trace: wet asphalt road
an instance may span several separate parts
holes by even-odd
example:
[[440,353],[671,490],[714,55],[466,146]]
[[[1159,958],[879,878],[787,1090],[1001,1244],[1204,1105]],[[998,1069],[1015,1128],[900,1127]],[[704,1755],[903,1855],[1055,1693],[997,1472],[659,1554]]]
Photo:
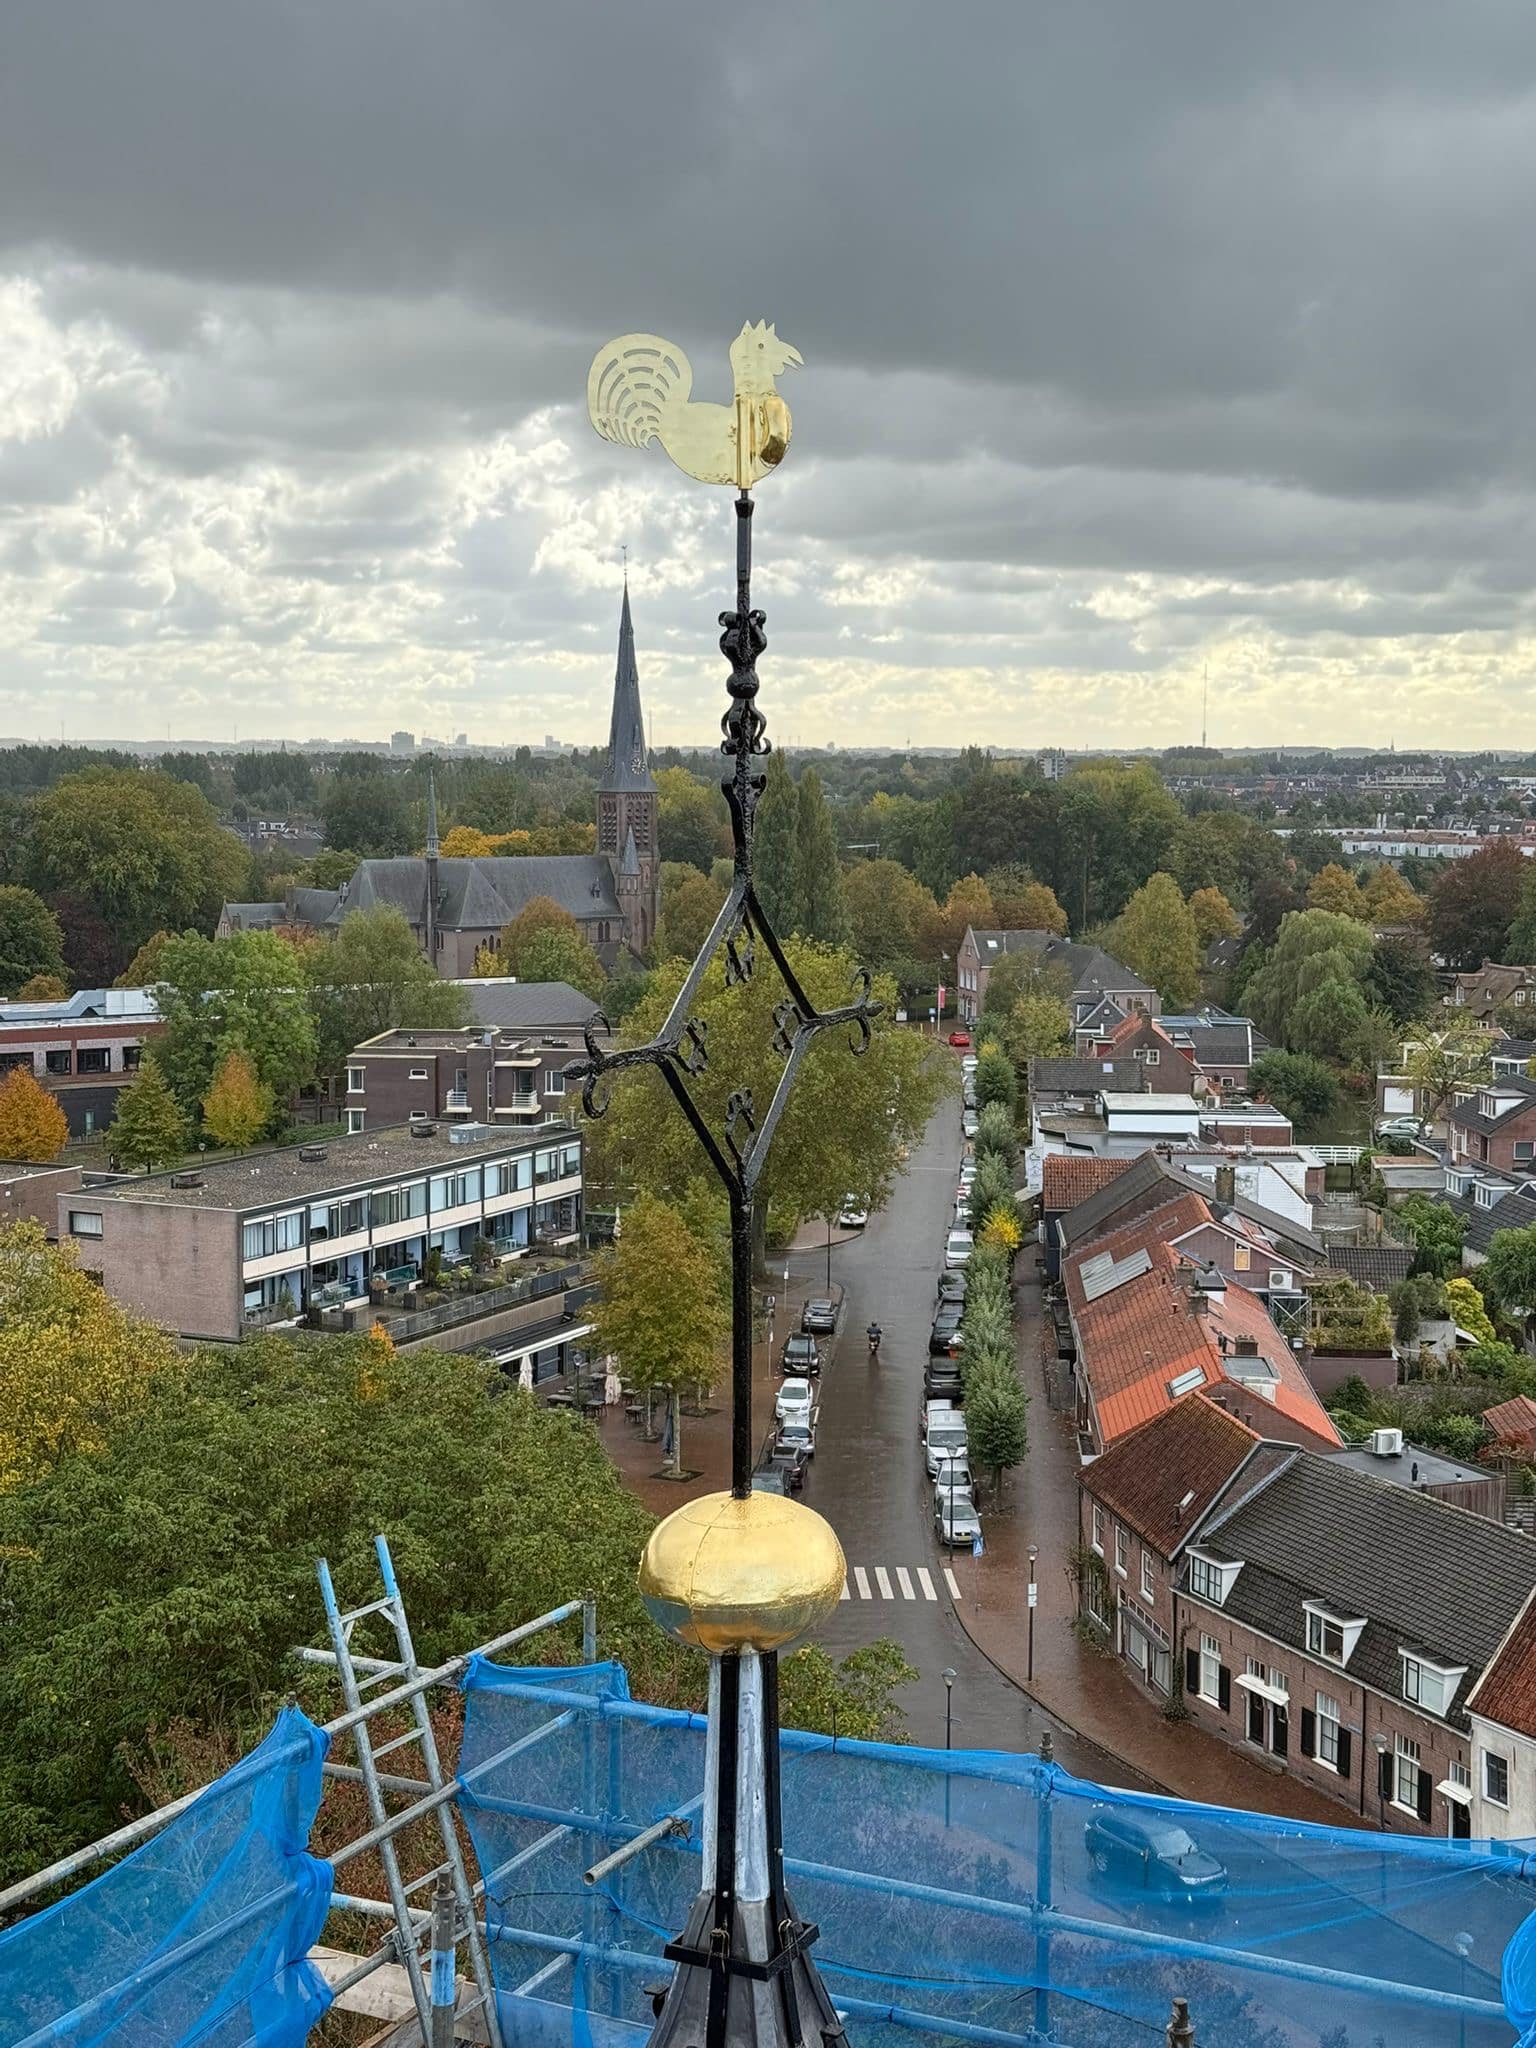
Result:
[[[887,1209],[872,1216],[864,1233],[832,1247],[832,1276],[846,1289],[835,1349],[823,1372],[817,1448],[804,1498],[834,1524],[849,1565],[850,1595],[817,1638],[836,1655],[885,1636],[898,1642],[921,1678],[900,1694],[912,1741],[941,1748],[945,1740],[945,1668],[953,1669],[952,1736],[954,1747],[1034,1751],[1049,1727],[1058,1764],[1082,1776],[1129,1786],[1144,1783],[1096,1746],[1084,1742],[1029,1701],[976,1649],[959,1624],[946,1566],[964,1600],[971,1573],[989,1568],[965,1552],[952,1556],[938,1542],[918,1431],[928,1332],[962,1154],[958,1095],[942,1103],[894,1189]],[[791,1269],[821,1291],[826,1254],[814,1249],[791,1256]],[[879,1321],[884,1335],[878,1363],[870,1363],[865,1332],[870,1320]],[[861,1569],[871,1597],[860,1597],[858,1573]],[[923,1572],[937,1597],[924,1597]]]

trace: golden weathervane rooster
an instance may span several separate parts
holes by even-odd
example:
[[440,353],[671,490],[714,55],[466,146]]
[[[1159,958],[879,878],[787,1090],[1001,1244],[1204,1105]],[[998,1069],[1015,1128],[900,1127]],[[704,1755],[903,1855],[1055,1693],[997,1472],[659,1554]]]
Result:
[[748,489],[777,466],[787,450],[791,432],[791,415],[774,382],[786,369],[803,362],[797,350],[780,340],[771,325],[746,323],[730,348],[735,398],[730,406],[692,401],[692,368],[683,350],[653,334],[629,334],[609,342],[595,356],[588,379],[588,412],[597,431],[610,441],[638,447],[658,439],[675,464],[696,480]]

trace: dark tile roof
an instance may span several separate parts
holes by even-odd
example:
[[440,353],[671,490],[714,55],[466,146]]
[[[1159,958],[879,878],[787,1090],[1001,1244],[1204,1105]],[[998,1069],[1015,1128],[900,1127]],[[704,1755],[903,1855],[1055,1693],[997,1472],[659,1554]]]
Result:
[[983,968],[1010,953],[1028,952],[1037,955],[1044,965],[1064,967],[1072,976],[1074,996],[1112,992],[1155,993],[1147,982],[1099,948],[1083,945],[1041,930],[988,930],[971,927],[970,932]]
[[1079,1475],[1083,1489],[1106,1506],[1163,1556],[1171,1558],[1196,1529],[1201,1519],[1261,1440],[1257,1433],[1198,1393],[1188,1394],[1159,1415],[1115,1441]]
[[1133,1059],[1111,1060],[1089,1056],[1033,1057],[1028,1063],[1028,1089],[1031,1097],[1046,1097],[1058,1094],[1089,1094],[1104,1090],[1115,1092],[1148,1092],[1144,1063]]
[[470,979],[457,983],[467,994],[474,1023],[487,1028],[579,1031],[581,1026],[599,1010],[599,1004],[563,982],[517,982],[498,979]]
[[1536,1583],[1536,1543],[1486,1518],[1430,1496],[1378,1481],[1327,1457],[1302,1453],[1231,1513],[1214,1517],[1200,1536],[1200,1548],[1223,1560],[1243,1562],[1224,1604],[1225,1614],[1304,1654],[1306,1600],[1322,1601],[1342,1617],[1366,1621],[1347,1668],[1351,1677],[1390,1697],[1402,1699],[1401,1650],[1417,1651],[1442,1664],[1468,1668],[1448,1719],[1464,1726],[1464,1698]]
[[1480,1206],[1469,1194],[1453,1194],[1447,1191],[1444,1200],[1464,1222],[1464,1245],[1467,1249],[1486,1254],[1494,1236],[1503,1230],[1527,1227],[1536,1221],[1536,1198],[1511,1190],[1491,1207]]
[[1328,1254],[1329,1265],[1345,1272],[1359,1285],[1382,1294],[1407,1277],[1415,1256],[1412,1248],[1380,1245],[1360,1247],[1330,1247]]
[[[498,856],[440,859],[438,923],[441,929],[495,930],[515,917],[536,897],[547,897],[579,920],[621,917],[610,864],[604,855]],[[352,911],[388,904],[397,908],[418,928],[426,922],[427,863],[422,856],[364,860],[336,902],[329,921],[339,922]]]
[[1481,1087],[1450,1110],[1447,1121],[1463,1129],[1488,1134],[1496,1132],[1512,1120],[1536,1106],[1536,1080],[1523,1076],[1503,1076],[1485,1085],[1488,1091],[1502,1097],[1517,1095],[1522,1098],[1492,1116],[1487,1115],[1478,1106],[1484,1091]]
[[1198,1066],[1204,1071],[1248,1065],[1269,1049],[1269,1042],[1247,1018],[1168,1027],[1175,1045],[1188,1048]]
[[1229,1210],[1264,1231],[1293,1262],[1304,1264],[1323,1255],[1324,1244],[1318,1235],[1240,1194],[1228,1201],[1216,1194],[1212,1180],[1179,1167],[1176,1153],[1171,1159],[1151,1148],[1136,1158],[1127,1173],[1085,1200],[1067,1215],[1062,1226],[1065,1244],[1077,1245],[1098,1231],[1111,1226],[1118,1217],[1174,1200],[1180,1192],[1197,1192],[1208,1204],[1214,1217],[1223,1218]]
[[1536,1737],[1536,1600],[1529,1600],[1471,1694],[1467,1704],[1480,1715],[1527,1737]]

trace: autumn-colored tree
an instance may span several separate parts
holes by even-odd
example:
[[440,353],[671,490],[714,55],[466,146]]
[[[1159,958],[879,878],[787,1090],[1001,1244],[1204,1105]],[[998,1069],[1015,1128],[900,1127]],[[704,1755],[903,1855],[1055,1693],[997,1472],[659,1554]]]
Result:
[[275,1098],[272,1090],[261,1082],[252,1061],[237,1045],[222,1054],[202,1103],[204,1126],[219,1145],[236,1148],[247,1147],[266,1131],[272,1120]]
[[1194,922],[1197,940],[1202,950],[1218,939],[1237,936],[1242,926],[1236,912],[1222,891],[1213,885],[1194,890],[1187,901]]
[[461,824],[453,826],[440,840],[440,854],[446,858],[472,858],[489,856],[493,849],[492,835],[473,827]]
[[1307,901],[1309,907],[1367,922],[1366,904],[1359,885],[1351,872],[1337,863],[1330,862],[1320,869],[1308,888]]
[[594,949],[580,932],[573,934],[553,929],[547,929],[533,935],[520,949],[519,978],[527,982],[562,982],[594,1000],[600,998],[606,983],[605,973]]
[[1030,1058],[1062,1056],[1070,1052],[1072,1045],[1072,1013],[1066,1002],[1052,994],[1021,994],[1002,1019],[1001,1030],[1005,1049],[1020,1071],[1026,1071]]
[[1068,929],[1068,917],[1051,888],[1031,875],[1027,869],[1011,865],[989,870],[984,880],[993,902],[998,930],[1045,930],[1057,936],[1066,936]]
[[16,1068],[0,1084],[0,1158],[13,1161],[46,1162],[56,1158],[69,1138],[68,1120],[56,1097],[39,1083],[28,1068]]
[[1520,913],[1522,888],[1529,865],[1511,839],[1498,839],[1474,856],[1450,862],[1435,884],[1429,912],[1430,939],[1449,966],[1459,969],[1474,969],[1486,959],[1504,960],[1511,929]]
[[40,973],[32,976],[18,989],[16,999],[25,1002],[59,1002],[67,999],[69,991],[63,979],[52,973]]
[[685,957],[691,959],[702,945],[724,900],[724,892],[695,866],[684,862],[663,862],[661,872],[661,905],[662,941],[657,948],[658,957]]
[[1363,888],[1363,902],[1370,921],[1375,926],[1415,926],[1422,923],[1427,913],[1426,902],[1389,863],[1382,862],[1372,871]]
[[923,940],[937,913],[933,895],[897,861],[877,858],[851,868],[846,878],[845,891],[852,933],[852,950],[860,962],[874,971],[899,972],[904,964],[919,959]]
[[503,973],[523,977],[523,952],[539,933],[553,931],[577,938],[581,937],[580,927],[574,916],[547,896],[536,896],[531,899],[517,916],[502,928],[498,947]]
[[151,987],[159,980],[161,960],[165,949],[175,935],[165,930],[160,930],[146,940],[122,974],[114,981],[114,986],[121,989],[138,989]]
[[111,1155],[125,1167],[149,1169],[176,1161],[186,1148],[186,1124],[175,1097],[154,1055],[144,1056],[136,1079],[118,1094],[114,1119],[107,1136]]
[[40,1224],[28,1220],[0,1229],[0,1492],[33,1478],[69,1451],[94,1450],[112,1413],[143,1389],[151,1373],[176,1361],[176,1346],[164,1332],[127,1314],[80,1268],[76,1245],[49,1246]]
[[978,875],[970,874],[955,883],[933,921],[925,940],[925,951],[930,955],[947,954],[953,963],[968,926],[980,930],[997,929],[997,913],[990,891]]

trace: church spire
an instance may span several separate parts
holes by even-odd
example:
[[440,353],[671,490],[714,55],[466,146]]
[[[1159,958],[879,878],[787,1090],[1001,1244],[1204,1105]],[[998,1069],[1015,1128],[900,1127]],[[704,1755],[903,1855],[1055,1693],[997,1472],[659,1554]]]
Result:
[[429,762],[425,851],[425,942],[428,961],[435,969],[438,946],[439,832],[433,763]]
[[429,762],[428,771],[427,812],[425,853],[428,859],[436,859],[440,853],[438,818],[433,765]]
[[649,771],[628,589],[626,576],[622,604],[611,719],[608,762],[602,788],[609,791],[651,791],[655,787]]

